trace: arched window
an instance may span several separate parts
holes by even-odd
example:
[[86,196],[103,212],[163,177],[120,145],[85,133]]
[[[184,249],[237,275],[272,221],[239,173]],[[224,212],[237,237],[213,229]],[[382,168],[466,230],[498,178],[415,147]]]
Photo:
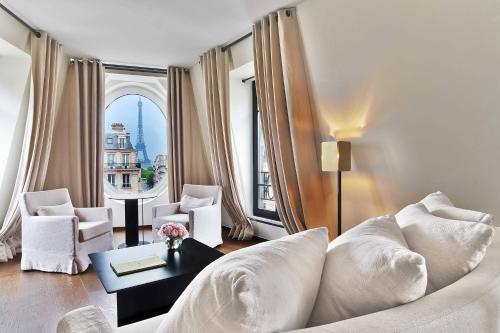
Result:
[[108,105],[105,112],[104,149],[104,176],[107,183],[107,191],[134,193],[157,190],[166,187],[167,179],[167,127],[165,115],[159,107],[149,98],[136,94],[127,94],[117,98]]

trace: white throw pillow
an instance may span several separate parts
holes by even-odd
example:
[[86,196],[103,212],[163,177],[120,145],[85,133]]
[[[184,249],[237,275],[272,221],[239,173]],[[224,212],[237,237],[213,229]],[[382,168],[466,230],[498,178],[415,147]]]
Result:
[[211,197],[201,198],[197,198],[187,195],[182,195],[180,203],[180,209],[179,207],[180,212],[188,214],[191,209],[208,206],[212,205],[214,199]]
[[429,293],[447,286],[456,281],[471,271],[481,262],[494,235],[494,228],[486,224],[446,219],[430,214],[424,204],[419,203],[405,207],[396,216],[397,221],[401,228],[410,249],[420,254],[426,259],[427,273],[429,281],[427,291]]
[[75,215],[74,208],[70,202],[68,202],[60,205],[48,206],[40,206],[37,210],[37,215],[40,216],[73,216]]
[[491,214],[470,210],[455,207],[449,199],[444,193],[439,191],[430,194],[420,201],[420,202],[424,204],[431,214],[444,218],[456,220],[485,223],[489,225],[493,225],[493,218]]
[[387,309],[412,301],[424,296],[427,282],[425,259],[420,255],[409,250],[402,233],[394,217],[389,215],[370,219],[351,229],[337,238],[329,244],[317,299],[308,326],[317,326]]
[[199,273],[175,303],[156,332],[163,333],[204,332],[230,333],[265,332],[281,332],[305,327],[314,304],[318,290],[328,242],[327,228],[319,228],[302,232],[235,251],[216,260]]

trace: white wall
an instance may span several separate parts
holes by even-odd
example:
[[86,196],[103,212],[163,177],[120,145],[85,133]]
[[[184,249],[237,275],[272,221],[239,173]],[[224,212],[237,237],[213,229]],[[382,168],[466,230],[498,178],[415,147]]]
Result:
[[29,101],[31,58],[29,54],[29,31],[0,9],[0,137],[0,182],[0,227],[2,224],[13,192],[18,170],[21,153]]
[[242,82],[242,79],[252,76],[254,71],[253,62],[251,62],[230,71],[230,116],[234,163],[238,182],[238,187],[247,215],[251,217],[253,210],[252,190],[253,186],[252,178],[253,160],[252,151],[253,143],[253,129],[252,125],[253,121],[252,96],[251,81]]
[[417,201],[428,193],[439,189],[447,193],[457,205],[493,213],[500,218],[500,130],[500,21],[500,2],[492,1],[477,2],[462,0],[419,1],[405,2],[385,0],[364,1],[330,0],[306,1],[298,6],[298,13],[319,121],[322,126],[321,134],[325,139],[330,134],[338,138],[352,140],[355,171],[344,174],[344,221],[347,228],[373,215],[393,213],[405,205]]

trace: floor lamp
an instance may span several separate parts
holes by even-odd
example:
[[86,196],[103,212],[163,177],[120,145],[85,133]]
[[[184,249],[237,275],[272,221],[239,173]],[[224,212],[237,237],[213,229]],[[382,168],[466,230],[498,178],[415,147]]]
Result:
[[351,143],[346,141],[330,141],[328,142],[323,142],[321,147],[322,171],[333,172],[337,172],[337,188],[338,216],[337,222],[338,226],[338,235],[341,235],[342,231],[342,172],[351,170]]

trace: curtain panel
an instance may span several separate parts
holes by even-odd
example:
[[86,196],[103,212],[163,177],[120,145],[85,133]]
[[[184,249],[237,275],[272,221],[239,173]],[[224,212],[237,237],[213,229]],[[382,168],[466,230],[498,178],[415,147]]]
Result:
[[227,52],[222,52],[221,48],[216,48],[205,53],[201,58],[201,62],[204,79],[208,119],[209,137],[212,162],[213,175],[215,183],[223,187],[223,204],[231,218],[234,224],[228,236],[241,240],[247,240],[253,237],[253,227],[246,215],[238,190],[236,181],[233,161],[229,112],[229,56]]
[[332,227],[332,222],[328,215],[316,144],[313,114],[296,12],[296,8],[280,10],[263,18],[253,26],[253,41],[257,96],[269,165],[272,184],[279,216],[287,232],[291,234],[310,228],[325,226]]
[[170,202],[180,202],[182,189],[184,184],[192,184],[207,185],[212,184],[211,176],[201,134],[201,128],[194,100],[194,95],[189,70],[184,68],[170,67],[168,69],[167,105],[168,113],[167,119],[169,131],[168,150],[168,182],[169,198]]
[[21,219],[18,202],[18,195],[23,192],[38,191],[43,189],[47,173],[57,111],[57,91],[62,83],[61,74],[62,51],[59,43],[43,33],[40,39],[31,34],[32,72],[32,84],[30,96],[30,104],[23,145],[23,151],[15,187],[8,210],[0,231],[0,263],[13,258],[20,246]]
[[76,60],[69,65],[61,108],[57,120],[51,156],[45,189],[62,188],[68,188],[74,207],[98,207],[104,205],[104,173],[103,154],[105,97],[104,86],[104,66],[98,61]]

